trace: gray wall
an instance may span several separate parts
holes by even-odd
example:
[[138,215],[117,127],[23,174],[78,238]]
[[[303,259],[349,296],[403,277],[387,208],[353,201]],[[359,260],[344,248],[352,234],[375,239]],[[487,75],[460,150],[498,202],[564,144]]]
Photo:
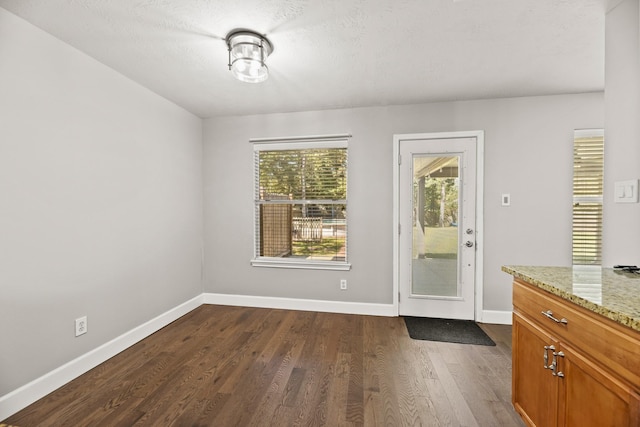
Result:
[[[0,397],[201,293],[202,185],[202,121],[65,44],[0,8],[0,310]],[[78,338],[74,338],[74,319],[87,314],[89,333]]]
[[640,265],[640,203],[630,204],[614,203],[613,199],[615,182],[640,178],[640,10],[638,0],[625,0],[606,15],[606,73],[605,104],[606,108],[605,125],[605,174],[603,234],[603,265],[611,267],[616,264],[625,264]]
[[[392,215],[393,211],[392,164],[392,139],[394,134],[470,130],[485,130],[485,216],[484,310],[511,311],[510,278],[499,270],[502,264],[568,265],[571,261],[571,241],[572,149],[574,129],[603,127],[603,93],[426,104],[409,106],[381,107],[209,119],[205,121],[204,136],[205,251],[205,292],[259,296],[302,298],[356,302],[392,303]],[[349,155],[349,252],[352,270],[347,272],[278,269],[252,267],[249,263],[253,253],[253,171],[251,138],[344,133],[352,133]],[[500,193],[511,193],[512,207],[500,207]],[[338,284],[341,277],[348,278],[349,291],[340,291]]]

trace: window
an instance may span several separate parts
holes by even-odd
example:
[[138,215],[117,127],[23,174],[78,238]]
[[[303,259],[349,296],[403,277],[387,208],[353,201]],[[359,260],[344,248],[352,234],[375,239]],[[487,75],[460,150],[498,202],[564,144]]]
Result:
[[281,139],[266,139],[252,140],[254,147],[255,187],[255,255],[251,265],[258,266],[349,270],[347,255],[347,148],[348,135]]
[[604,131],[600,129],[592,129],[590,130],[575,130],[574,137],[573,210],[572,243],[573,265],[601,265],[602,228],[603,180],[604,158]]

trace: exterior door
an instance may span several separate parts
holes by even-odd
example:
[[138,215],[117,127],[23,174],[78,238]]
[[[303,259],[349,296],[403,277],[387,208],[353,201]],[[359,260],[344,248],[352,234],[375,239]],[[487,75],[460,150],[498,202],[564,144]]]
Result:
[[477,137],[444,137],[440,134],[432,139],[428,134],[421,138],[399,138],[399,233],[398,244],[399,298],[399,314],[411,316],[475,320],[476,232],[476,160]]

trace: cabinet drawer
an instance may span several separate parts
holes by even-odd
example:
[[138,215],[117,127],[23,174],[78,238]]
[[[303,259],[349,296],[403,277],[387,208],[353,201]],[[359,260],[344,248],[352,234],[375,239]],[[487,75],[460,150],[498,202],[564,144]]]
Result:
[[[583,352],[596,362],[601,364],[608,370],[616,374],[634,388],[640,391],[640,333],[619,324],[541,289],[516,279],[513,288],[513,299],[514,311],[538,324],[559,340],[569,343]],[[542,313],[550,311],[556,320],[552,319]]]

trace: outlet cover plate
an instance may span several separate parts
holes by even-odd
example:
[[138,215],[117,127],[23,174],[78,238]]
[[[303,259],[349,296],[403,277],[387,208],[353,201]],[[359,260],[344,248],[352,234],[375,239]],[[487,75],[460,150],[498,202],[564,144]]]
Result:
[[77,337],[86,333],[87,333],[87,318],[88,317],[84,316],[75,320],[75,336]]

